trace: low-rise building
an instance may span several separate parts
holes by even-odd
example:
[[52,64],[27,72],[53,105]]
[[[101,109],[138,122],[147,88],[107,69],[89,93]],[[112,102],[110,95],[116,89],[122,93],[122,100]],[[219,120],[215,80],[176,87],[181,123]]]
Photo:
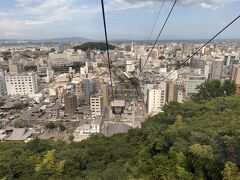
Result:
[[77,142],[81,141],[88,138],[91,134],[95,134],[100,133],[101,123],[101,119],[97,119],[93,121],[92,120],[91,124],[85,124],[79,127],[78,126],[74,133],[74,141]]

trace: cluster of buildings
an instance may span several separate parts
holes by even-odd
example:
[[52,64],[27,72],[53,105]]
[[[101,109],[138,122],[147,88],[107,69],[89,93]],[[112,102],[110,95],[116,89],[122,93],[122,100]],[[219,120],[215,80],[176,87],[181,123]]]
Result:
[[[0,70],[0,96],[17,96],[26,95],[36,100],[41,111],[45,111],[47,115],[43,117],[49,121],[78,121],[79,125],[73,132],[75,142],[88,138],[91,134],[102,133],[107,136],[126,131],[132,128],[141,127],[141,122],[145,120],[148,116],[152,116],[162,111],[164,106],[173,100],[181,103],[190,99],[193,95],[197,93],[197,87],[204,82],[208,80],[218,80],[222,81],[228,79],[235,82],[237,86],[237,91],[240,95],[240,43],[236,42],[218,42],[204,47],[200,53],[190,59],[188,57],[203,45],[201,42],[190,43],[184,42],[174,43],[170,42],[166,42],[155,47],[150,55],[148,54],[151,46],[142,44],[117,44],[117,48],[110,51],[110,59],[112,63],[113,84],[111,84],[107,62],[107,54],[97,49],[83,51],[79,50],[75,51],[70,44],[58,44],[54,53],[51,47],[44,47],[27,50],[31,54],[27,58],[23,55],[27,48],[2,48],[0,51],[11,51],[11,57],[7,60],[2,60],[0,64],[7,64],[9,70]],[[33,66],[37,68],[30,70],[25,70],[29,66]],[[132,83],[132,79],[137,80],[137,84]],[[25,118],[29,119],[35,117],[34,115]]]
[[[139,79],[141,83],[141,90],[142,88],[144,102],[147,108],[149,115],[154,115],[162,111],[163,106],[172,101],[177,101],[181,103],[190,99],[194,94],[198,93],[197,87],[204,82],[210,80],[221,80],[219,81],[230,80],[236,83],[237,89],[237,93],[240,94],[239,87],[239,81],[240,77],[239,74],[240,62],[239,43],[223,43],[210,44],[209,46],[203,48],[202,52],[190,59],[188,58],[203,44],[199,43],[192,44],[186,43],[167,43],[164,45],[160,45],[155,49],[146,63],[146,53],[142,50],[144,47],[140,46],[132,46],[131,51],[136,59],[134,64],[139,64],[139,71],[134,73],[137,78],[140,73]],[[151,47],[145,47],[145,51],[150,48]],[[142,66],[144,69],[140,70]],[[138,53],[142,51],[142,53]]]

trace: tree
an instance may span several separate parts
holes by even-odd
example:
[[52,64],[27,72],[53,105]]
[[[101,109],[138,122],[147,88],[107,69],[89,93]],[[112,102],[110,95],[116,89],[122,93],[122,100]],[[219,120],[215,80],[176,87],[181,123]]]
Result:
[[46,128],[51,129],[57,128],[56,127],[56,125],[52,122],[50,122],[46,124]]
[[14,127],[17,128],[23,128],[23,124],[22,126],[21,122],[17,121],[14,123]]
[[[102,51],[106,51],[106,44],[101,42],[89,42],[82,44],[83,45],[73,47],[73,48],[75,51],[80,50],[84,51],[97,49]],[[114,45],[109,44],[109,50],[113,50],[115,47]]]
[[50,150],[52,151],[48,151],[46,155],[45,155],[43,159],[40,163],[36,165],[35,170],[37,174],[41,174],[51,176],[60,176],[64,169],[65,160],[57,162],[55,160],[55,150]]
[[138,88],[140,85],[139,80],[137,78],[133,77],[134,78],[130,78],[130,82],[132,85],[133,86],[136,88]]
[[[172,102],[165,106],[164,112],[150,118],[142,124],[141,128],[132,129],[127,133],[119,134],[109,137],[105,137],[102,135],[94,135],[87,139],[80,142],[69,142],[60,141],[35,139],[27,143],[11,142],[0,142],[0,178],[13,179],[167,179],[176,180],[213,179],[236,180],[240,179],[240,171],[238,166],[240,163],[240,130],[239,116],[240,102],[240,96],[226,96],[216,98],[209,101],[195,101],[180,103]],[[74,136],[70,135],[69,140],[73,141]],[[224,111],[221,106],[225,107]]]
[[5,104],[4,101],[0,101],[0,106],[3,106]]
[[236,94],[236,88],[237,90],[235,83],[234,82],[229,80],[225,80],[222,85],[222,87],[223,91],[226,96],[230,96]]
[[234,83],[228,80],[226,80],[222,83],[218,80],[213,80],[211,81],[207,81],[203,83],[199,86],[197,88],[198,92],[197,94],[193,96],[193,100],[210,100],[217,97],[226,96],[230,96],[235,94],[236,92],[236,87]]
[[6,61],[12,57],[12,56],[10,51],[6,51],[2,52],[2,53],[4,61]]
[[15,106],[13,108],[17,110],[21,110],[27,107],[28,105],[28,103],[20,102],[17,103],[13,105]]
[[60,124],[59,127],[61,131],[65,131],[66,129],[66,127],[62,124]]
[[223,176],[223,180],[236,180],[240,179],[240,174],[239,169],[234,163],[230,162],[226,162],[224,169],[223,173],[222,171]]
[[54,53],[56,51],[55,48],[51,48],[49,52],[50,53]]
[[195,144],[189,147],[190,159],[190,160],[194,169],[195,173],[198,177],[200,177],[204,179],[206,178],[208,174],[207,173],[205,170],[207,168],[209,161],[213,160],[213,151],[211,146],[207,146],[198,144]]
[[74,135],[72,134],[70,134],[69,137],[70,142],[73,142],[74,138]]
[[27,65],[29,66],[25,66],[24,69],[26,71],[37,71],[37,66],[31,65]]

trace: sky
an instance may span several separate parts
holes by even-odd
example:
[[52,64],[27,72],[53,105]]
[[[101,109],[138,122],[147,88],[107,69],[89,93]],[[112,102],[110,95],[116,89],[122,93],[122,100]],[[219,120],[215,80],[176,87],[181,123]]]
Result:
[[[82,37],[94,40],[104,40],[103,22],[101,11],[101,0],[0,0],[0,39],[44,39],[66,37]],[[164,30],[160,39],[206,39],[210,38],[236,17],[240,14],[240,0],[179,0]],[[147,40],[163,0],[104,0],[105,4],[108,33],[109,39],[114,40],[118,39],[139,40]],[[160,30],[163,23],[173,3],[173,0],[165,0],[164,6],[151,39],[156,38],[157,34]],[[231,27],[222,34],[219,38],[224,39],[240,39],[240,18]]]

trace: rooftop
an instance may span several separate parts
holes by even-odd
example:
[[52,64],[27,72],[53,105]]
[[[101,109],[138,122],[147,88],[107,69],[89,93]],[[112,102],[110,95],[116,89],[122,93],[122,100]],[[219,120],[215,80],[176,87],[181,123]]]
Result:
[[132,128],[128,125],[123,123],[117,123],[110,125],[107,129],[107,136],[111,136],[115,134],[122,133],[126,133]]
[[125,107],[125,100],[114,100],[111,102],[111,106],[114,107]]
[[28,130],[24,128],[13,128],[13,131],[11,135],[4,140],[9,141],[21,141],[25,140],[32,135],[33,131],[34,130]]

